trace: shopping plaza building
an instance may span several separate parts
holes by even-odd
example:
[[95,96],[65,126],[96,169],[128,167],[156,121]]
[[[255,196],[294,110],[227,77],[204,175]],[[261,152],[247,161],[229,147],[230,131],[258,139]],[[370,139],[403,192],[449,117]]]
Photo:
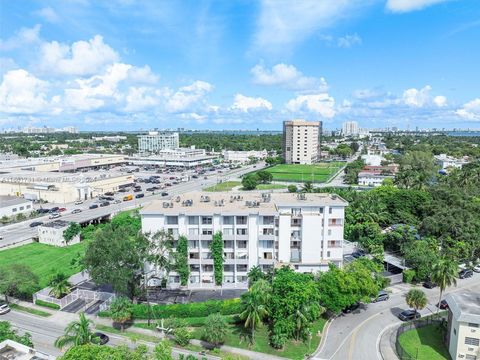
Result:
[[[247,286],[247,273],[253,266],[258,266],[264,270],[277,266],[288,265],[300,272],[314,272],[327,270],[330,263],[341,266],[343,257],[344,212],[347,202],[335,194],[306,194],[246,192],[238,193],[214,193],[192,192],[178,196],[170,201],[154,201],[141,210],[143,232],[151,234],[164,230],[172,234],[175,239],[184,234],[188,240],[188,254],[191,273],[189,283],[190,288],[213,286],[214,265],[210,246],[214,233],[221,231],[224,243],[224,284],[240,288]],[[168,287],[178,287],[180,281],[176,272],[169,272]],[[150,266],[149,271],[161,276],[160,270]]]

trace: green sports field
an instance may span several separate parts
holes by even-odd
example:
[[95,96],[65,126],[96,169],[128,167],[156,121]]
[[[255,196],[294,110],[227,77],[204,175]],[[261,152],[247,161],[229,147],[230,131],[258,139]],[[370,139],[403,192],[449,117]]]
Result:
[[273,181],[279,181],[300,182],[311,181],[317,183],[325,182],[341,168],[346,163],[338,162],[330,162],[328,163],[321,163],[310,165],[288,164],[282,164],[269,168],[265,169],[265,171],[270,172],[273,177]]

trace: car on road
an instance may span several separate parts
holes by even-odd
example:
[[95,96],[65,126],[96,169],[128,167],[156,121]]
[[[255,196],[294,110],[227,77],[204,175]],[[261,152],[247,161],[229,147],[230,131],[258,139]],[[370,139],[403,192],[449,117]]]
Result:
[[146,191],[148,191],[152,192],[156,190],[155,188],[151,187],[149,188],[147,188]]
[[89,209],[94,209],[98,208],[98,205],[97,204],[93,204],[89,206]]
[[77,201],[76,200],[74,204],[76,205],[80,205],[84,203],[83,202],[82,200],[78,200]]
[[480,273],[480,264],[479,264],[475,266],[474,266],[472,270],[475,272]]
[[168,192],[163,192],[162,191],[161,196],[168,196]]
[[49,217],[49,219],[56,219],[61,217],[61,214],[57,213],[52,213]]
[[6,302],[0,300],[0,315],[2,315],[8,313],[10,310],[10,308]]
[[423,285],[425,288],[432,289],[438,286],[437,285],[437,284],[430,280],[428,280],[424,282]]
[[143,190],[140,188],[136,188],[132,191],[135,192],[140,192]]
[[60,209],[59,207],[58,212],[65,212],[67,209],[63,207],[61,208]]
[[105,207],[110,205],[110,202],[106,201],[99,204],[101,205],[98,206],[102,207]]
[[35,221],[29,224],[31,225],[28,226],[32,227],[36,227],[39,226],[43,224],[43,222],[39,221]]
[[459,278],[461,279],[465,279],[473,276],[473,271],[470,269],[464,269],[459,272]]
[[51,213],[55,213],[59,211],[58,210],[61,208],[57,207],[53,207],[49,209],[50,214]]
[[117,199],[117,200],[114,201],[114,204],[119,204],[123,201]]
[[123,188],[122,188],[117,191],[123,193],[129,191],[127,189]]
[[109,338],[106,334],[99,332],[95,332],[94,335],[95,336],[99,338],[99,345],[104,345],[109,342]]
[[114,192],[107,192],[103,195],[110,196],[114,196]]
[[421,316],[422,315],[414,310],[403,310],[398,316],[399,319],[403,321],[408,321],[420,318]]
[[75,209],[70,213],[75,214],[80,213],[83,211],[80,209]]
[[376,298],[371,301],[374,302],[387,301],[389,298],[389,294],[385,291],[382,290],[381,292],[380,290]]
[[50,212],[50,209],[44,208],[40,208],[35,211],[39,214],[45,214]]
[[436,306],[441,309],[443,310],[448,309],[449,306],[448,305],[447,301],[444,299],[439,302],[441,303],[437,303]]
[[341,311],[346,314],[347,314],[352,312],[358,309],[360,305],[360,303],[359,302],[355,302],[355,303],[349,306],[348,306]]
[[142,193],[135,195],[135,198],[143,198],[145,195]]

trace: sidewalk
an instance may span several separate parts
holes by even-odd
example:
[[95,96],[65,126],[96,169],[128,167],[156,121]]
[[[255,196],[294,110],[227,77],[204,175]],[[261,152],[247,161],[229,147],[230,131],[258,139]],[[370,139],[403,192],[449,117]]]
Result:
[[386,328],[381,335],[379,346],[378,350],[383,360],[399,360],[399,359],[395,352],[395,347],[396,333],[398,328],[401,324],[395,324]]

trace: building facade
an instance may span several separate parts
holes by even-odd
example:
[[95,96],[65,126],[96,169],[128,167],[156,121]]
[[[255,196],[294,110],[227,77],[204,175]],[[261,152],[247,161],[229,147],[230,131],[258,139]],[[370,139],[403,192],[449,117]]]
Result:
[[[161,230],[171,233],[175,239],[182,235],[187,236],[190,271],[189,288],[213,287],[213,260],[210,247],[214,233],[221,232],[224,243],[224,284],[239,287],[247,287],[247,273],[254,266],[259,266],[264,270],[284,264],[288,265],[301,272],[315,272],[328,269],[330,262],[341,267],[343,256],[343,244],[344,212],[347,202],[336,195],[323,194],[253,193],[213,193],[191,192],[177,197],[171,201],[156,201],[144,207],[141,212],[143,232],[153,234]],[[174,272],[170,272],[168,282],[170,287],[179,287],[179,276]]]
[[162,150],[169,149],[174,149],[179,147],[179,134],[176,132],[158,132],[154,131],[149,133],[148,135],[138,135],[138,149],[139,153],[157,153]]
[[38,235],[39,243],[56,246],[62,247],[79,243],[80,241],[80,235],[75,236],[67,243],[64,237],[64,231],[70,226],[69,222],[62,220],[55,220],[38,226]]
[[55,356],[44,353],[32,348],[12,340],[8,339],[0,342],[0,359],[3,360],[54,360],[57,358]]
[[13,217],[19,215],[17,214],[22,214],[26,215],[31,213],[34,209],[31,201],[21,197],[9,196],[4,196],[0,195],[0,218],[5,217]]
[[359,136],[360,132],[358,125],[359,124],[355,121],[348,121],[342,123],[342,135],[345,136]]
[[283,156],[287,164],[311,164],[317,162],[319,159],[322,128],[322,123],[318,121],[313,122],[302,120],[293,120],[291,121],[284,121],[283,126]]
[[250,150],[252,151],[241,151],[223,150],[222,154],[226,162],[242,163],[246,163],[253,159],[264,159],[268,156],[268,152],[266,150],[258,151]]
[[447,344],[452,359],[476,360],[480,360],[480,293],[470,292],[457,292],[446,295],[446,300],[449,306],[448,315]]

